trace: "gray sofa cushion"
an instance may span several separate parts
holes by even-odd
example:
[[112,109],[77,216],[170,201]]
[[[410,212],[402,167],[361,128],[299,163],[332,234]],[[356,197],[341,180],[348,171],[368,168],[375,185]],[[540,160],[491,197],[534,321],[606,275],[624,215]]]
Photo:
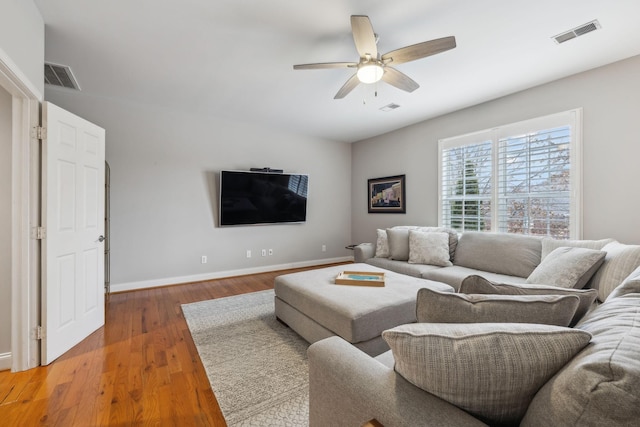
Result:
[[547,256],[535,269],[527,279],[527,283],[534,284],[544,284],[567,288],[575,288],[580,289],[584,287],[603,262],[606,254],[604,251],[575,247],[558,247]]
[[603,264],[595,274],[589,286],[598,290],[599,294],[598,299],[602,302],[606,300],[609,294],[627,278],[640,264],[640,246],[636,245],[626,245],[618,242],[614,242],[606,245],[603,249],[607,253]]
[[442,282],[452,286],[455,290],[459,289],[463,280],[469,276],[474,275],[479,275],[495,282],[512,283],[526,283],[526,277],[511,276],[497,273],[492,273],[471,268],[464,267],[453,265],[455,266],[431,269],[422,273],[422,277],[426,279]]
[[454,259],[454,265],[502,274],[527,278],[541,261],[541,238],[536,237],[504,233],[474,232],[464,232],[459,240]]
[[[414,385],[451,403],[493,425],[500,424],[511,425],[517,423],[525,413],[537,390],[589,342],[591,334],[579,330],[538,324],[492,323],[458,324],[419,323],[399,326],[383,333],[383,337],[388,343],[393,353],[396,371]],[[559,425],[540,423],[536,425]]]
[[405,261],[400,261],[383,258],[371,258],[366,260],[367,264],[395,272],[415,277],[422,277],[423,274],[429,271],[442,268],[434,265],[420,264],[410,264]]
[[589,313],[585,317],[576,327],[591,333],[593,337],[591,343],[565,366],[550,380],[542,387],[533,400],[522,422],[522,427],[555,426],[638,426],[640,418],[640,361],[638,350],[640,346],[640,297],[630,294],[623,297],[608,300]]
[[333,282],[338,273],[345,270],[358,271],[384,271],[366,264],[351,264],[282,275],[275,278],[275,295],[283,301],[328,330],[352,343],[357,343],[379,337],[382,331],[400,324],[415,322],[415,302],[418,289],[428,287],[443,291],[454,291],[451,287],[441,283],[433,282],[388,271],[385,272],[385,287],[335,285]]
[[613,239],[589,240],[560,240],[546,237],[542,239],[541,259],[543,260],[554,250],[560,247],[577,247],[597,250],[601,250],[606,244],[616,241]]
[[611,292],[607,298],[607,302],[608,301],[613,298],[622,297],[629,294],[636,294],[636,296],[640,296],[640,267],[638,267],[625,279],[621,285],[617,287]]
[[574,295],[503,295],[442,293],[425,288],[418,291],[416,306],[416,319],[420,323],[532,323],[565,326],[569,325],[579,304],[579,298]]
[[545,285],[525,284],[501,284],[490,281],[478,275],[474,275],[466,278],[462,283],[459,292],[471,294],[523,295],[576,295],[580,299],[580,303],[569,326],[574,326],[591,308],[597,296],[597,291],[593,289],[570,289]]
[[409,260],[409,229],[399,229],[396,228],[392,229],[387,229],[387,234],[389,250],[389,258],[394,260],[405,261]]

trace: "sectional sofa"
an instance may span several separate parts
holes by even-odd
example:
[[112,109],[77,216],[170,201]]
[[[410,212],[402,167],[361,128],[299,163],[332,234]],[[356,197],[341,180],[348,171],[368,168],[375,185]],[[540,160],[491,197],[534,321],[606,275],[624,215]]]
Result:
[[460,237],[451,230],[429,227],[396,227],[379,232],[378,242],[355,247],[355,261],[405,275],[451,285],[459,294],[427,286],[416,294],[415,312],[417,323],[402,324],[383,331],[382,338],[392,349],[372,357],[333,332],[329,338],[316,340],[309,349],[310,373],[310,427],[361,425],[372,418],[386,426],[469,426],[492,425],[552,426],[640,426],[640,246],[622,244],[611,239],[592,241],[564,241],[497,233],[463,233]]

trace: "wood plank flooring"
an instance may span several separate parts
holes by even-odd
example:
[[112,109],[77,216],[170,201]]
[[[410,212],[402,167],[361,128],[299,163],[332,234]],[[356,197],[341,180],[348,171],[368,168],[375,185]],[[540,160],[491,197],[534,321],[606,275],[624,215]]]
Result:
[[209,383],[180,308],[181,304],[270,289],[276,276],[309,268],[274,272],[115,294],[107,297],[105,325],[50,365],[12,374],[9,370],[0,372],[0,425],[7,426],[169,426],[227,426]]

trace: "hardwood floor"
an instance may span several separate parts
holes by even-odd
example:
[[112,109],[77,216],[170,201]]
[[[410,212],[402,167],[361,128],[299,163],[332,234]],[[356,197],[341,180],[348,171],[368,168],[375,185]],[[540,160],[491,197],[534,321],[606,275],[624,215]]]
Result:
[[180,308],[181,304],[269,289],[273,288],[274,278],[278,275],[307,269],[296,269],[115,294],[107,298],[105,325],[82,342],[48,366],[13,374],[8,371],[0,372],[0,425],[11,426],[161,426],[227,426],[212,391]]

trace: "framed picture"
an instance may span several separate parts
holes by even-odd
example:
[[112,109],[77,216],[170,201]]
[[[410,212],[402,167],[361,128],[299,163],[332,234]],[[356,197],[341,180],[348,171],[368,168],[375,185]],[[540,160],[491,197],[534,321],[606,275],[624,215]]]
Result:
[[369,201],[368,208],[368,213],[406,213],[406,202],[405,175],[368,179],[368,197]]

